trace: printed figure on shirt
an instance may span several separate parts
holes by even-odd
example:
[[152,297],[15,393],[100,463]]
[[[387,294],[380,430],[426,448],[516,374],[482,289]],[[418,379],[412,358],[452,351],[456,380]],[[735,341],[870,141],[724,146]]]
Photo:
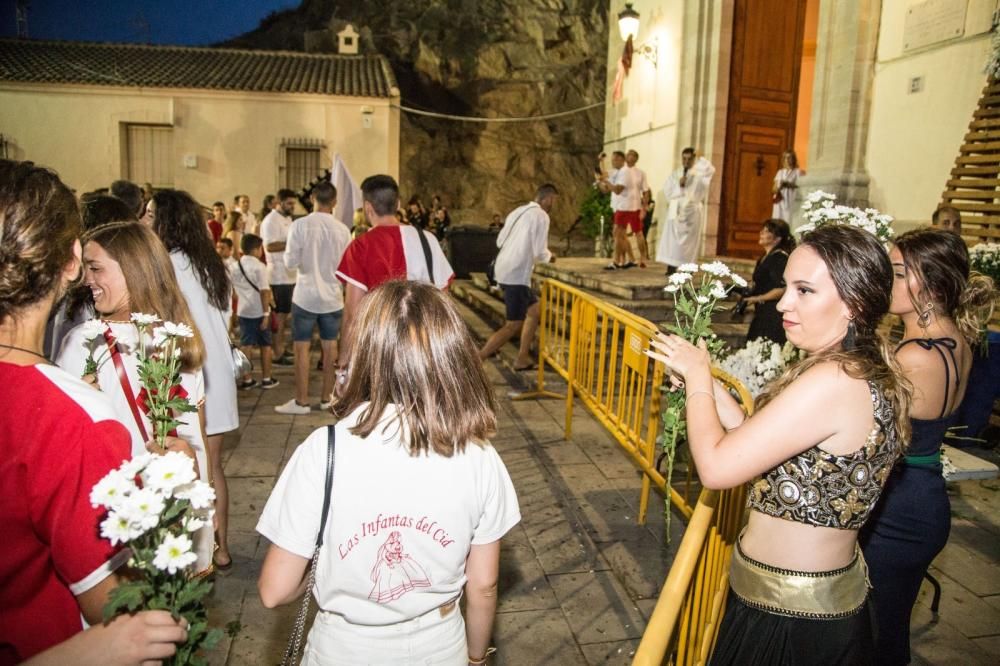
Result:
[[386,603],[398,599],[406,593],[418,587],[430,587],[431,583],[422,567],[408,555],[404,553],[399,531],[393,531],[379,550],[377,560],[371,571],[371,579],[374,584],[368,598],[379,603]]

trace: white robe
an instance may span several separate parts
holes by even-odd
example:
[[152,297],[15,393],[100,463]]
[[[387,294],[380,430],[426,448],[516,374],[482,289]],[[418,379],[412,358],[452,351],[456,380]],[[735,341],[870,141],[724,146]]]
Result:
[[[781,219],[790,224],[792,223],[792,219],[797,201],[798,187],[782,187],[779,191],[781,195],[781,201],[774,203],[772,207],[772,218],[777,219]],[[797,180],[802,173],[798,168],[788,169],[782,168],[777,173],[774,180],[776,186],[783,182],[797,185]]]
[[665,224],[659,236],[656,254],[657,261],[676,267],[686,263],[696,262],[701,249],[702,239],[707,213],[706,202],[711,181],[716,169],[705,157],[700,157],[688,172],[685,186],[680,186],[680,181],[684,174],[683,168],[676,169],[668,178],[663,188],[663,192],[668,202]]

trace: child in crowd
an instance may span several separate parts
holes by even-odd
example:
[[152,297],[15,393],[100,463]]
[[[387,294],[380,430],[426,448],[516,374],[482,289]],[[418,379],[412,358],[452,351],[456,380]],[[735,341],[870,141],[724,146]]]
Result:
[[[222,259],[225,266],[231,276],[234,270],[238,270],[237,260],[234,256],[234,245],[232,239],[223,237],[216,244],[216,251]],[[229,329],[230,333],[236,330],[238,323],[237,319],[238,299],[235,289],[232,294],[231,303],[231,307],[229,315]]]
[[[266,267],[261,260],[263,253],[263,242],[260,236],[245,233],[241,241],[242,258],[229,269],[238,300],[237,311],[242,347],[258,347],[260,352],[262,377],[259,387],[267,390],[276,386],[279,382],[271,378],[271,362],[272,358],[270,321],[273,300],[267,279]],[[258,386],[258,382],[247,374],[239,384],[240,389],[249,389]],[[245,353],[250,354],[253,350],[247,349]]]

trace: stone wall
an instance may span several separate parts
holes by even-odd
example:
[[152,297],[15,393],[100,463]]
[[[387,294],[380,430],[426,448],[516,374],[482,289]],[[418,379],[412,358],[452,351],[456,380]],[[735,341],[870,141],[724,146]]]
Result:
[[[360,31],[362,52],[378,51],[389,58],[398,79],[404,105],[442,113],[482,117],[520,117],[555,113],[604,100],[607,44],[607,3],[600,0],[389,0],[380,3],[304,0],[299,8],[268,16],[258,29],[225,44],[236,47],[301,50],[328,50],[337,40],[323,38],[323,29],[334,33],[349,21]],[[604,109],[600,108],[552,120],[523,123],[473,123],[401,114],[400,178],[404,199],[416,192],[427,204],[433,194],[440,194],[454,221],[486,224],[493,212],[505,213],[532,196],[536,185],[551,180],[564,194],[553,213],[553,227],[565,230],[577,216],[577,202],[591,182],[594,157],[602,145]]]

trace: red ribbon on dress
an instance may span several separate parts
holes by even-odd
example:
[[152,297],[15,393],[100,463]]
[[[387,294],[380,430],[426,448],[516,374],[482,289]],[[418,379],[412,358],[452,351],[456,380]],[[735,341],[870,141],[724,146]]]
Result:
[[117,347],[117,342],[109,326],[104,332],[104,337],[108,346],[111,358],[116,369],[121,387],[124,393],[144,443],[149,441],[146,429],[135,398],[123,363],[121,359],[121,355]]

